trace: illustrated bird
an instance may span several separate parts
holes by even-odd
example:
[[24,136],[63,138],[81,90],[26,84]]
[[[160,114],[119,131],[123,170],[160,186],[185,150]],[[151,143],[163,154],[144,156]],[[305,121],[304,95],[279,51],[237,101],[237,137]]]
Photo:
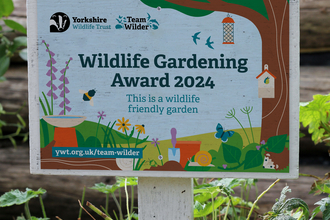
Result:
[[195,44],[197,45],[197,40],[199,40],[201,39],[197,36],[202,32],[199,32],[195,33],[192,37]]
[[209,48],[214,49],[211,44],[215,43],[212,41],[210,41],[211,35],[207,40],[205,46],[206,44]]

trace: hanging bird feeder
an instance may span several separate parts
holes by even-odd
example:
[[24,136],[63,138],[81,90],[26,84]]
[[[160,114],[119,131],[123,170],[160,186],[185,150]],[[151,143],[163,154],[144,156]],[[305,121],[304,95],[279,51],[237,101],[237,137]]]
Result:
[[233,19],[228,15],[227,17],[223,19],[222,24],[223,22],[223,44],[234,44],[234,23],[235,23]]

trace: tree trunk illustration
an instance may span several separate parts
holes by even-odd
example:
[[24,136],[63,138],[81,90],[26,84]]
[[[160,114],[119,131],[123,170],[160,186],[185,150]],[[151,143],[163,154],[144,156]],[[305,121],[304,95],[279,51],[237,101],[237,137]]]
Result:
[[[217,11],[226,12],[239,15],[248,19],[255,24],[260,33],[262,41],[262,70],[264,69],[264,65],[267,64],[271,73],[276,76],[275,87],[275,98],[263,98],[262,103],[262,122],[261,141],[273,136],[285,134],[289,135],[289,4],[288,0],[260,0],[253,3],[253,7],[258,4],[259,13],[255,8],[244,6],[244,4],[252,4],[244,1],[236,0],[178,0],[159,0],[155,2],[164,4],[168,7],[183,11],[182,8],[185,8],[205,10],[205,16],[208,12]],[[154,5],[147,0],[141,1],[153,7]],[[262,14],[262,10],[268,12]]]

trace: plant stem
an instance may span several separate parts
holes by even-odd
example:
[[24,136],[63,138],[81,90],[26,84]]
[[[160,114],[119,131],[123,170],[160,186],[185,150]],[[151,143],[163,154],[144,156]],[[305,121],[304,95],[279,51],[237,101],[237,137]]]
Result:
[[42,198],[42,195],[39,195],[39,198],[42,211],[43,215],[43,218],[47,218],[46,212],[45,209]]
[[[112,193],[111,193],[115,203],[118,209],[120,217],[120,220],[123,220],[123,215],[120,203],[118,201],[113,191]],[[122,196],[120,195],[119,195],[120,197]]]
[[131,189],[131,207],[130,212],[133,213],[134,203],[134,187],[132,184]]
[[254,143],[254,136],[251,122],[249,114],[247,114],[250,126],[252,136],[252,140]]
[[227,208],[225,213],[224,220],[228,219],[227,218],[228,213],[229,211],[230,203],[228,200]]
[[251,144],[251,143],[247,134],[244,127],[243,126],[240,122],[236,117],[237,116],[233,116],[242,128],[248,140],[249,144]]
[[315,178],[319,180],[321,180],[323,179],[319,177],[314,175],[308,174],[299,173],[299,176],[311,177]]
[[[82,201],[83,204],[84,202],[85,194],[86,186],[84,186],[83,191],[82,198],[81,202]],[[82,211],[82,207],[80,207],[78,218],[79,219],[81,219]]]
[[301,214],[297,220],[301,220],[302,216],[303,218],[304,213],[302,210]]
[[235,209],[235,205],[234,207],[232,200],[232,197],[228,195],[229,199],[230,202],[232,207],[235,219],[236,220],[238,220],[237,214]]
[[96,213],[106,220],[114,220],[108,216],[100,210],[94,206],[94,205],[87,201],[86,206],[87,206],[91,209]]
[[[159,154],[160,156],[161,154],[158,144],[156,144]],[[163,159],[161,159],[161,163],[163,167]]]
[[197,186],[199,185],[197,181],[197,178],[193,178],[193,181],[196,187]]
[[25,202],[25,206],[24,207],[26,216],[28,220],[31,220],[31,216],[29,208],[28,202],[29,201]]
[[102,116],[100,116],[99,119],[96,131],[95,142],[95,147],[98,147],[96,146],[97,144],[97,136],[100,122],[102,118]]
[[127,178],[125,178],[125,187],[126,201],[126,206],[127,210],[128,220],[131,220],[130,212],[128,211],[130,211],[129,208],[129,200],[127,186]]
[[109,193],[106,193],[106,198],[105,211],[108,216],[110,214],[108,214],[109,200]]
[[251,207],[250,211],[246,220],[249,220],[253,211],[254,207],[255,209],[256,204],[261,197],[271,189],[274,185],[280,181],[280,179],[278,179],[273,183],[263,192],[262,192],[254,202],[252,207]]

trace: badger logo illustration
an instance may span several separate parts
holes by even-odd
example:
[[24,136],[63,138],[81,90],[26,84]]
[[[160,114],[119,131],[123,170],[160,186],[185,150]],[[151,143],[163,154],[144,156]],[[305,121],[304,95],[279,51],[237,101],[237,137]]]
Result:
[[70,21],[69,16],[62,12],[58,12],[54,14],[53,14],[50,19],[50,32],[64,32],[68,29],[70,25]]

